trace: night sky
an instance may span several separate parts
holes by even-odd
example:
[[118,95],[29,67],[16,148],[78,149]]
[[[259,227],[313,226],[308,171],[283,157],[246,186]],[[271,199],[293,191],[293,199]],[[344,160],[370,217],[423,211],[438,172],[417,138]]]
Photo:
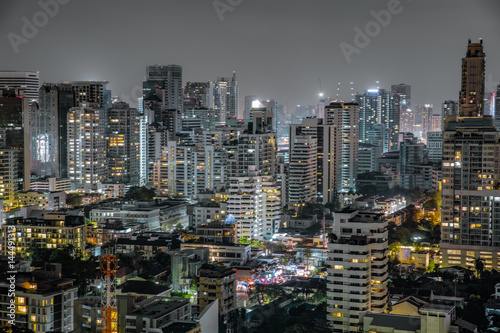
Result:
[[109,80],[113,95],[122,96],[125,100],[137,97],[148,64],[177,64],[183,66],[183,79],[193,81],[215,80],[219,76],[229,76],[236,69],[240,88],[240,102],[247,95],[253,94],[266,98],[274,98],[294,112],[296,104],[316,104],[320,78],[326,96],[336,96],[337,83],[341,82],[341,98],[350,99],[349,82],[354,81],[354,91],[360,91],[378,86],[389,89],[391,84],[404,83],[412,85],[412,104],[434,103],[436,107],[448,99],[458,99],[461,59],[465,54],[468,39],[483,38],[487,59],[486,70],[487,76],[486,89],[491,91],[500,78],[500,0],[401,0],[388,24],[373,32],[368,45],[357,49],[348,63],[341,50],[341,42],[354,46],[355,27],[365,30],[366,24],[374,20],[371,11],[387,10],[396,0],[300,0],[218,0],[214,2],[228,10],[217,13],[213,0],[63,0],[68,4],[60,5],[59,12],[43,23],[43,15],[39,15],[41,28],[19,45],[17,54],[8,38],[14,34],[23,38],[23,16],[30,22],[42,9],[37,1],[0,1],[0,69],[39,70],[42,83],[75,80]]

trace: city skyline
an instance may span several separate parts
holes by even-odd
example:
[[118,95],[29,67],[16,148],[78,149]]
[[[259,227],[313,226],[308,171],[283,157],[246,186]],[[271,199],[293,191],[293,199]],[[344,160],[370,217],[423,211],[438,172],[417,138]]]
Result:
[[[340,81],[340,98],[349,102],[353,81],[353,91],[362,93],[367,89],[379,87],[390,90],[391,85],[402,83],[412,85],[413,105],[424,104],[440,105],[443,101],[457,99],[460,91],[459,76],[460,61],[452,56],[462,51],[464,40],[483,38],[489,59],[499,59],[500,45],[495,45],[494,32],[500,30],[500,23],[494,19],[500,12],[500,3],[493,1],[481,1],[481,6],[467,2],[439,2],[422,1],[416,2],[398,1],[399,5],[392,15],[375,28],[367,43],[356,43],[356,28],[363,30],[376,20],[375,16],[388,8],[391,1],[375,1],[358,5],[314,2],[287,4],[281,1],[271,3],[238,1],[238,5],[217,9],[216,2],[199,2],[194,6],[182,3],[168,4],[151,2],[152,7],[163,9],[153,11],[147,16],[134,16],[135,24],[110,32],[101,29],[105,24],[119,23],[120,15],[105,16],[119,8],[123,14],[145,10],[137,3],[128,3],[122,7],[116,7],[117,3],[94,3],[101,10],[91,12],[92,4],[86,6],[76,1],[61,1],[58,9],[30,35],[23,34],[23,25],[43,9],[37,2],[2,4],[0,18],[2,30],[5,34],[0,43],[4,69],[40,71],[40,83],[80,80],[107,80],[112,93],[135,106],[136,100],[139,96],[146,66],[176,64],[183,67],[183,85],[188,81],[209,81],[236,71],[240,85],[240,110],[243,110],[244,95],[255,95],[275,100],[288,107],[288,113],[295,112],[295,105],[317,104],[319,90],[335,100]],[[491,91],[500,79],[500,64],[491,60],[486,68],[486,92]],[[182,33],[166,35],[137,43],[150,29],[159,30],[181,28]],[[72,37],[87,22],[80,19],[91,17],[93,24],[84,28],[88,31],[76,39]],[[173,15],[164,20],[155,16],[168,10]],[[453,23],[466,12],[470,20]],[[213,37],[207,39],[203,29],[207,27]],[[184,24],[185,13],[189,13],[190,24]],[[429,61],[430,52],[441,56]],[[70,53],[81,47],[75,58]],[[349,45],[357,49],[349,54]],[[184,47],[167,47],[181,43]],[[425,17],[426,26],[419,25]],[[216,50],[208,53],[204,49]]]

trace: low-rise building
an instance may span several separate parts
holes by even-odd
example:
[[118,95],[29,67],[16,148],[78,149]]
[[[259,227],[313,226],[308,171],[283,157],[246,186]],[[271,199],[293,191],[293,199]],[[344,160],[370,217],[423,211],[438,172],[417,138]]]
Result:
[[137,304],[137,309],[126,315],[126,320],[125,333],[146,332],[161,332],[163,328],[168,327],[173,321],[190,321],[192,316],[191,303],[187,300],[164,301],[160,298],[152,298]]
[[[16,282],[14,302],[16,316],[15,321],[16,327],[25,327],[37,333],[42,333],[53,331],[66,333],[73,332],[74,328],[73,315],[73,311],[74,301],[77,297],[78,289],[74,284],[74,279],[60,278],[61,267],[56,265],[50,273],[44,276],[40,276],[32,275],[26,279],[22,280],[18,279]],[[9,317],[8,316],[11,297],[9,295],[9,287],[6,282],[0,285],[0,326],[8,326]]]
[[129,238],[118,238],[116,245],[116,253],[129,253],[140,252],[142,260],[148,261],[153,259],[157,253],[162,252],[167,252],[170,248],[172,240],[170,236],[166,234],[162,233],[146,233],[142,234],[136,234]]
[[27,192],[21,192],[18,194],[19,200],[19,205],[24,206],[38,206],[39,209],[46,210],[58,210],[66,207],[66,200],[67,196],[66,192],[51,192],[29,191]]
[[8,250],[7,243],[8,240],[7,235],[8,231],[15,229],[16,256],[21,257],[25,257],[28,253],[28,249],[33,245],[38,247],[51,249],[60,248],[67,246],[71,246],[78,251],[84,252],[86,243],[86,228],[84,216],[81,211],[76,211],[58,212],[38,210],[31,210],[27,215],[19,217],[9,218],[6,221],[1,227],[2,234],[3,254],[6,255]]
[[233,244],[224,244],[204,243],[190,242],[181,243],[181,250],[192,249],[203,247],[207,247],[209,250],[209,262],[223,261],[227,261],[231,262],[235,264],[242,265],[251,259],[251,245]]

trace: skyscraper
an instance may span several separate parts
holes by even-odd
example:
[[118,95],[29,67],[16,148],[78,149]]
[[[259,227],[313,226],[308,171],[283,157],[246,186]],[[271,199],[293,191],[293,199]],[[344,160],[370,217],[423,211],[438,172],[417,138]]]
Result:
[[163,121],[161,116],[166,109],[178,110],[180,113],[183,109],[182,73],[182,67],[178,65],[169,65],[165,66],[161,65],[152,65],[146,67],[146,81],[143,82],[143,98],[144,107],[154,111],[155,117],[155,121],[159,122]]
[[425,141],[427,137],[427,132],[433,131],[432,130],[432,125],[433,105],[431,104],[425,104],[422,113],[422,128],[420,138]]
[[460,95],[460,108],[459,112],[461,117],[474,116],[480,116],[484,114],[484,110],[485,78],[485,54],[483,51],[483,42],[481,38],[480,43],[472,43],[469,38],[467,49],[466,57],[462,58],[462,75]]
[[316,202],[318,193],[317,184],[317,162],[318,154],[317,152],[318,140],[309,135],[297,135],[290,139],[289,181],[289,185],[288,194],[289,192],[288,202],[289,206],[295,207],[299,207],[311,202]]
[[225,123],[228,119],[235,118],[239,118],[239,88],[238,83],[236,79],[236,72],[233,73],[231,78],[225,77],[218,77],[216,81],[213,82],[214,86],[213,91],[213,97],[214,103],[211,107],[215,110],[220,112],[220,121]]
[[139,146],[140,116],[137,109],[129,107],[128,103],[117,102],[108,110],[110,129],[109,127],[107,156],[108,168],[108,181],[137,186],[139,185],[140,158],[139,153]]
[[500,131],[500,84],[498,84],[497,89],[495,100],[495,110],[494,123],[497,130]]
[[[106,140],[104,132],[104,120],[102,117],[103,109],[98,109],[96,104],[92,105],[89,107],[77,107],[69,109],[68,118],[68,131],[67,135],[68,149],[68,166],[72,189],[78,189],[93,190],[97,189],[97,184],[105,182],[107,172],[106,149]],[[95,110],[92,106],[96,107]]]
[[400,131],[400,107],[399,103],[400,98],[396,95],[395,96],[383,89],[369,89],[363,94],[355,94],[355,100],[358,105],[359,103],[359,139],[361,143],[368,143],[368,132],[377,124],[382,124],[387,130],[390,136],[391,147],[389,147],[389,151],[393,147],[397,147],[398,139],[398,134]]
[[500,261],[500,192],[500,135],[493,125],[493,118],[482,114],[482,98],[478,98],[484,93],[484,55],[481,43],[473,44],[469,43],[466,57],[462,61],[462,90],[460,94],[460,110],[459,117],[447,116],[443,140],[443,178],[442,201],[442,233],[441,246],[443,267],[457,265],[474,268],[474,259],[478,258],[484,259],[485,269],[498,269]]
[[327,158],[338,165],[335,171],[339,177],[339,182],[334,190],[334,194],[352,192],[356,192],[356,180],[358,165],[359,138],[360,134],[358,125],[359,123],[359,105],[356,103],[341,103],[333,102],[325,108],[325,113],[326,125],[332,125],[336,127],[335,144],[335,152]]
[[39,94],[39,108],[33,110],[31,117],[31,176],[64,178],[68,177],[67,158],[67,116],[70,108],[75,107],[75,93],[71,84],[58,84],[44,83],[40,89]]
[[34,100],[38,100],[39,80],[39,71],[20,71],[0,70],[0,90],[20,88],[21,95],[27,98],[31,101]]
[[391,86],[391,93],[392,97],[396,100],[396,105],[399,106],[399,113],[400,125],[399,132],[413,132],[413,128],[414,124],[413,115],[411,107],[411,86],[406,84],[401,83],[401,84]]

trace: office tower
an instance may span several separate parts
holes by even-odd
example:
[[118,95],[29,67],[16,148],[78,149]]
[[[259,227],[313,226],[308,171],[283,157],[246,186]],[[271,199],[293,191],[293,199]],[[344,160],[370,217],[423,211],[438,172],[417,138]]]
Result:
[[497,89],[495,100],[495,110],[494,123],[495,127],[499,132],[500,130],[500,84],[498,84]]
[[414,111],[413,113],[411,109],[408,109],[401,112],[400,117],[400,133],[414,133],[415,129],[415,116]]
[[273,177],[232,177],[230,180],[229,192],[227,196],[227,214],[233,215],[236,220],[236,229],[237,239],[244,237],[261,241],[269,241],[279,228],[281,204],[280,193]]
[[378,123],[373,125],[366,133],[366,143],[379,147],[380,147],[383,153],[386,153],[397,148],[392,146],[391,139],[391,130],[386,127],[382,124]]
[[423,140],[425,140],[427,136],[427,132],[433,131],[432,130],[432,125],[433,105],[431,104],[425,104],[422,111],[422,130],[420,138]]
[[220,118],[218,113],[212,109],[202,106],[189,106],[185,104],[184,109],[182,116],[182,131],[191,130],[195,128],[200,128],[204,130],[215,130],[216,126],[220,124]]
[[[492,116],[483,116],[480,103],[474,96],[478,97],[484,89],[484,55],[481,44],[471,44],[469,41],[467,57],[462,60],[462,78],[463,88],[461,92],[460,113],[458,119],[450,116],[446,120],[443,141],[442,231],[441,244],[443,267],[455,265],[474,268],[474,259],[479,258],[484,259],[485,269],[498,269],[500,246],[500,212],[497,208],[500,204],[500,136],[494,125]],[[466,70],[475,63],[475,68]]]
[[239,88],[238,83],[236,79],[236,72],[234,70],[231,78],[220,77],[212,83],[214,84],[213,93],[214,105],[209,106],[220,113],[220,121],[225,122],[229,119],[235,118],[235,119],[239,118]]
[[236,285],[236,271],[230,268],[227,268],[223,266],[218,266],[211,264],[205,264],[198,270],[199,282],[198,302],[200,314],[210,303],[218,299],[219,309],[219,316],[225,316],[237,309],[236,296],[237,292]]
[[427,135],[427,143],[428,161],[434,163],[441,163],[443,155],[442,153],[443,133],[442,131],[438,131],[436,132],[428,132]]
[[161,65],[152,65],[146,67],[146,81],[143,82],[143,98],[144,110],[148,109],[154,112],[156,122],[162,122],[163,111],[170,109],[182,112],[183,103],[182,80],[182,67],[178,65],[169,65],[165,66]]
[[0,70],[0,90],[6,90],[8,89],[13,90],[19,88],[21,95],[27,98],[31,101],[38,100],[39,80],[39,71],[20,71]]
[[20,87],[14,89],[0,90],[0,128],[3,137],[2,141],[4,145],[3,149],[13,149],[17,151],[18,170],[17,181],[17,185],[18,189],[28,190],[30,177],[30,142],[29,138],[30,130],[30,122],[31,108],[36,107],[36,103],[30,102],[29,98],[21,96]]
[[431,117],[431,132],[437,132],[442,130],[442,122],[443,116],[440,114],[433,114]]
[[[316,175],[317,202],[325,204],[333,201],[337,191],[340,187],[341,174],[339,171],[339,163],[341,159],[335,159],[335,153],[341,149],[341,141],[338,135],[338,129],[333,125],[325,125],[325,119],[314,118],[306,118],[302,119],[302,124],[296,125],[290,125],[290,150],[291,154],[302,146],[303,142],[294,140],[299,136],[308,136],[317,142],[316,168],[314,171]],[[300,177],[289,179],[289,184],[295,186],[294,181],[299,181],[301,184],[303,180]]]
[[391,86],[391,96],[396,100],[395,106],[399,106],[399,115],[400,125],[399,132],[413,132],[414,121],[411,106],[411,86],[406,84],[401,83],[401,84]]
[[289,193],[288,204],[292,207],[299,207],[311,202],[316,202],[318,193],[317,184],[317,176],[318,140],[309,135],[297,135],[290,139],[289,183]]
[[250,115],[251,109],[254,104],[253,102],[258,101],[259,101],[259,98],[257,96],[253,95],[248,95],[250,96],[245,96],[245,107],[243,117],[244,120],[250,119],[251,116]]
[[109,126],[107,155],[108,169],[108,182],[121,183],[129,185],[138,186],[139,184],[140,159],[139,152],[140,116],[136,108],[130,108],[128,104],[123,102],[116,102],[108,111],[110,128]]
[[64,178],[68,177],[67,158],[67,116],[70,108],[75,107],[75,94],[70,84],[56,84],[46,83],[41,86],[39,93],[39,108],[34,110],[31,115],[31,176]]
[[327,319],[333,327],[333,332],[356,332],[362,323],[361,316],[367,312],[381,313],[386,310],[388,299],[388,256],[388,222],[383,213],[373,212],[361,212],[354,210],[345,210],[333,213],[333,234],[328,243],[328,274]]
[[418,139],[406,140],[408,141],[401,142],[400,146],[399,155],[400,175],[400,179],[401,187],[405,189],[412,189],[416,188],[421,187],[422,180],[418,180],[417,177],[421,177],[419,171],[418,166],[424,163],[425,144],[416,140]]
[[460,107],[459,112],[461,117],[474,116],[480,116],[484,115],[484,110],[485,80],[485,54],[483,51],[483,42],[481,38],[479,43],[471,43],[470,38],[467,47],[466,57],[462,58],[462,74],[460,96]]
[[331,157],[338,165],[336,169],[337,176],[340,175],[338,187],[333,189],[335,193],[340,193],[355,192],[356,188],[356,183],[358,156],[359,138],[360,134],[358,125],[359,123],[359,105],[356,103],[341,103],[333,102],[325,108],[325,113],[326,125],[333,125],[336,129],[336,149],[334,153]]
[[382,124],[390,133],[390,138],[391,146],[396,147],[398,134],[400,130],[400,99],[397,95],[393,95],[385,90],[383,89],[369,89],[363,94],[355,94],[355,100],[359,107],[359,139],[361,143],[368,143],[367,133],[372,130],[375,124]]
[[382,154],[382,147],[374,145],[361,143],[360,142],[358,150],[358,165],[357,174],[359,174],[371,172],[378,171],[376,167],[376,161]]
[[213,104],[213,82],[193,82],[187,81],[187,82],[184,88],[184,100],[189,99],[193,99],[197,102],[197,106],[205,107],[206,108],[210,108]]
[[106,148],[106,138],[104,133],[105,127],[102,116],[103,110],[96,107],[99,105],[94,105],[96,109],[89,107],[77,107],[69,109],[68,118],[68,133],[67,137],[68,147],[68,163],[69,175],[73,189],[97,190],[97,184],[105,182],[107,171]]
[[16,194],[18,193],[18,151],[15,149],[4,149],[0,146],[0,181],[2,185],[0,188],[0,198],[3,202],[4,207],[13,207],[17,206]]

